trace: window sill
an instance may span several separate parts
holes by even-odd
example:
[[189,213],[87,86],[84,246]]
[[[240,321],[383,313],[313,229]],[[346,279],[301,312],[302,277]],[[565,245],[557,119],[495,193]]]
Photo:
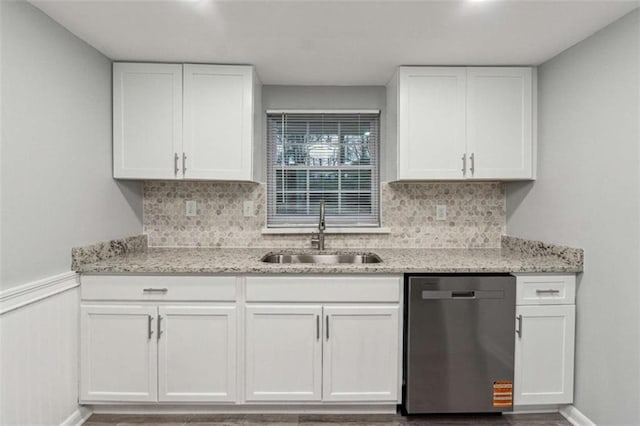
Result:
[[[325,229],[325,234],[391,234],[391,229],[387,227],[372,228],[358,227],[335,227]],[[282,228],[263,228],[261,231],[262,234],[281,234],[279,235],[288,234],[306,234],[310,235],[318,232],[317,228],[302,227],[296,228],[295,227],[289,228],[284,227]]]

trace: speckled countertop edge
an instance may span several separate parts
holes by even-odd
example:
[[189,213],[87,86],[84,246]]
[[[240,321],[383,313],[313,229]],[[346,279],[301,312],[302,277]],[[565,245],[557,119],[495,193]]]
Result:
[[145,251],[148,245],[148,240],[146,235],[142,234],[103,242],[101,242],[86,246],[72,248],[71,258],[72,256],[71,269],[77,271],[84,266],[90,264],[106,260],[117,256],[121,256],[128,253],[139,253]]
[[[316,264],[270,264],[259,261],[268,252],[294,252],[318,253],[312,250],[273,250],[261,248],[142,248],[139,244],[118,254],[83,263],[76,260],[74,264],[76,272],[94,274],[124,274],[128,273],[151,274],[276,274],[281,273],[328,274],[415,273],[419,272],[434,273],[477,273],[488,272],[505,273],[574,273],[582,271],[582,250],[557,246],[521,239],[505,238],[502,248],[482,249],[431,249],[411,248],[361,249],[356,252],[374,252],[384,260],[380,264],[342,264],[338,265]],[[324,253],[355,252],[352,250],[328,250]]]
[[536,257],[547,257],[551,256],[560,258],[570,264],[574,265],[581,270],[583,269],[584,259],[584,249],[570,247],[562,245],[546,243],[542,241],[525,239],[509,236],[502,236],[501,241],[502,249],[506,251],[511,250],[519,253],[526,254]]

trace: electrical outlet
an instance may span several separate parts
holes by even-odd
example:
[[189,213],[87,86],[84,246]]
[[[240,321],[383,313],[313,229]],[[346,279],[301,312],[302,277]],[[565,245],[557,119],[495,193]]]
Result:
[[197,214],[197,205],[196,201],[192,200],[188,200],[187,202],[186,200],[186,216],[189,217],[195,217]]
[[253,201],[248,200],[243,202],[243,216],[246,217],[253,217],[255,216],[254,211],[254,205]]
[[442,221],[446,220],[447,214],[447,209],[446,205],[437,205],[436,208],[436,220],[441,221]]

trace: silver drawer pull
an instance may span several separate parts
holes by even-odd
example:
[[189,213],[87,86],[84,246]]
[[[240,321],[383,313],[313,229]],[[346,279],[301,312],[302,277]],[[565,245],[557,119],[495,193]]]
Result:
[[537,289],[536,292],[538,294],[555,294],[560,293],[560,290],[554,289]]
[[158,292],[161,293],[167,293],[169,289],[165,288],[145,288],[144,287],[143,292],[148,293]]
[[518,337],[522,337],[522,324],[523,316],[521,315],[519,315],[516,317],[518,325],[516,331],[516,335],[517,333]]

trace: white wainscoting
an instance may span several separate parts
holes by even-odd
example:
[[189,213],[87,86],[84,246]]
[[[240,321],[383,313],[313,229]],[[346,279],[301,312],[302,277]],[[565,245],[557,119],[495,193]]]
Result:
[[77,273],[69,272],[7,290],[0,294],[0,425],[44,425],[81,424],[89,413],[78,406],[79,284]]

